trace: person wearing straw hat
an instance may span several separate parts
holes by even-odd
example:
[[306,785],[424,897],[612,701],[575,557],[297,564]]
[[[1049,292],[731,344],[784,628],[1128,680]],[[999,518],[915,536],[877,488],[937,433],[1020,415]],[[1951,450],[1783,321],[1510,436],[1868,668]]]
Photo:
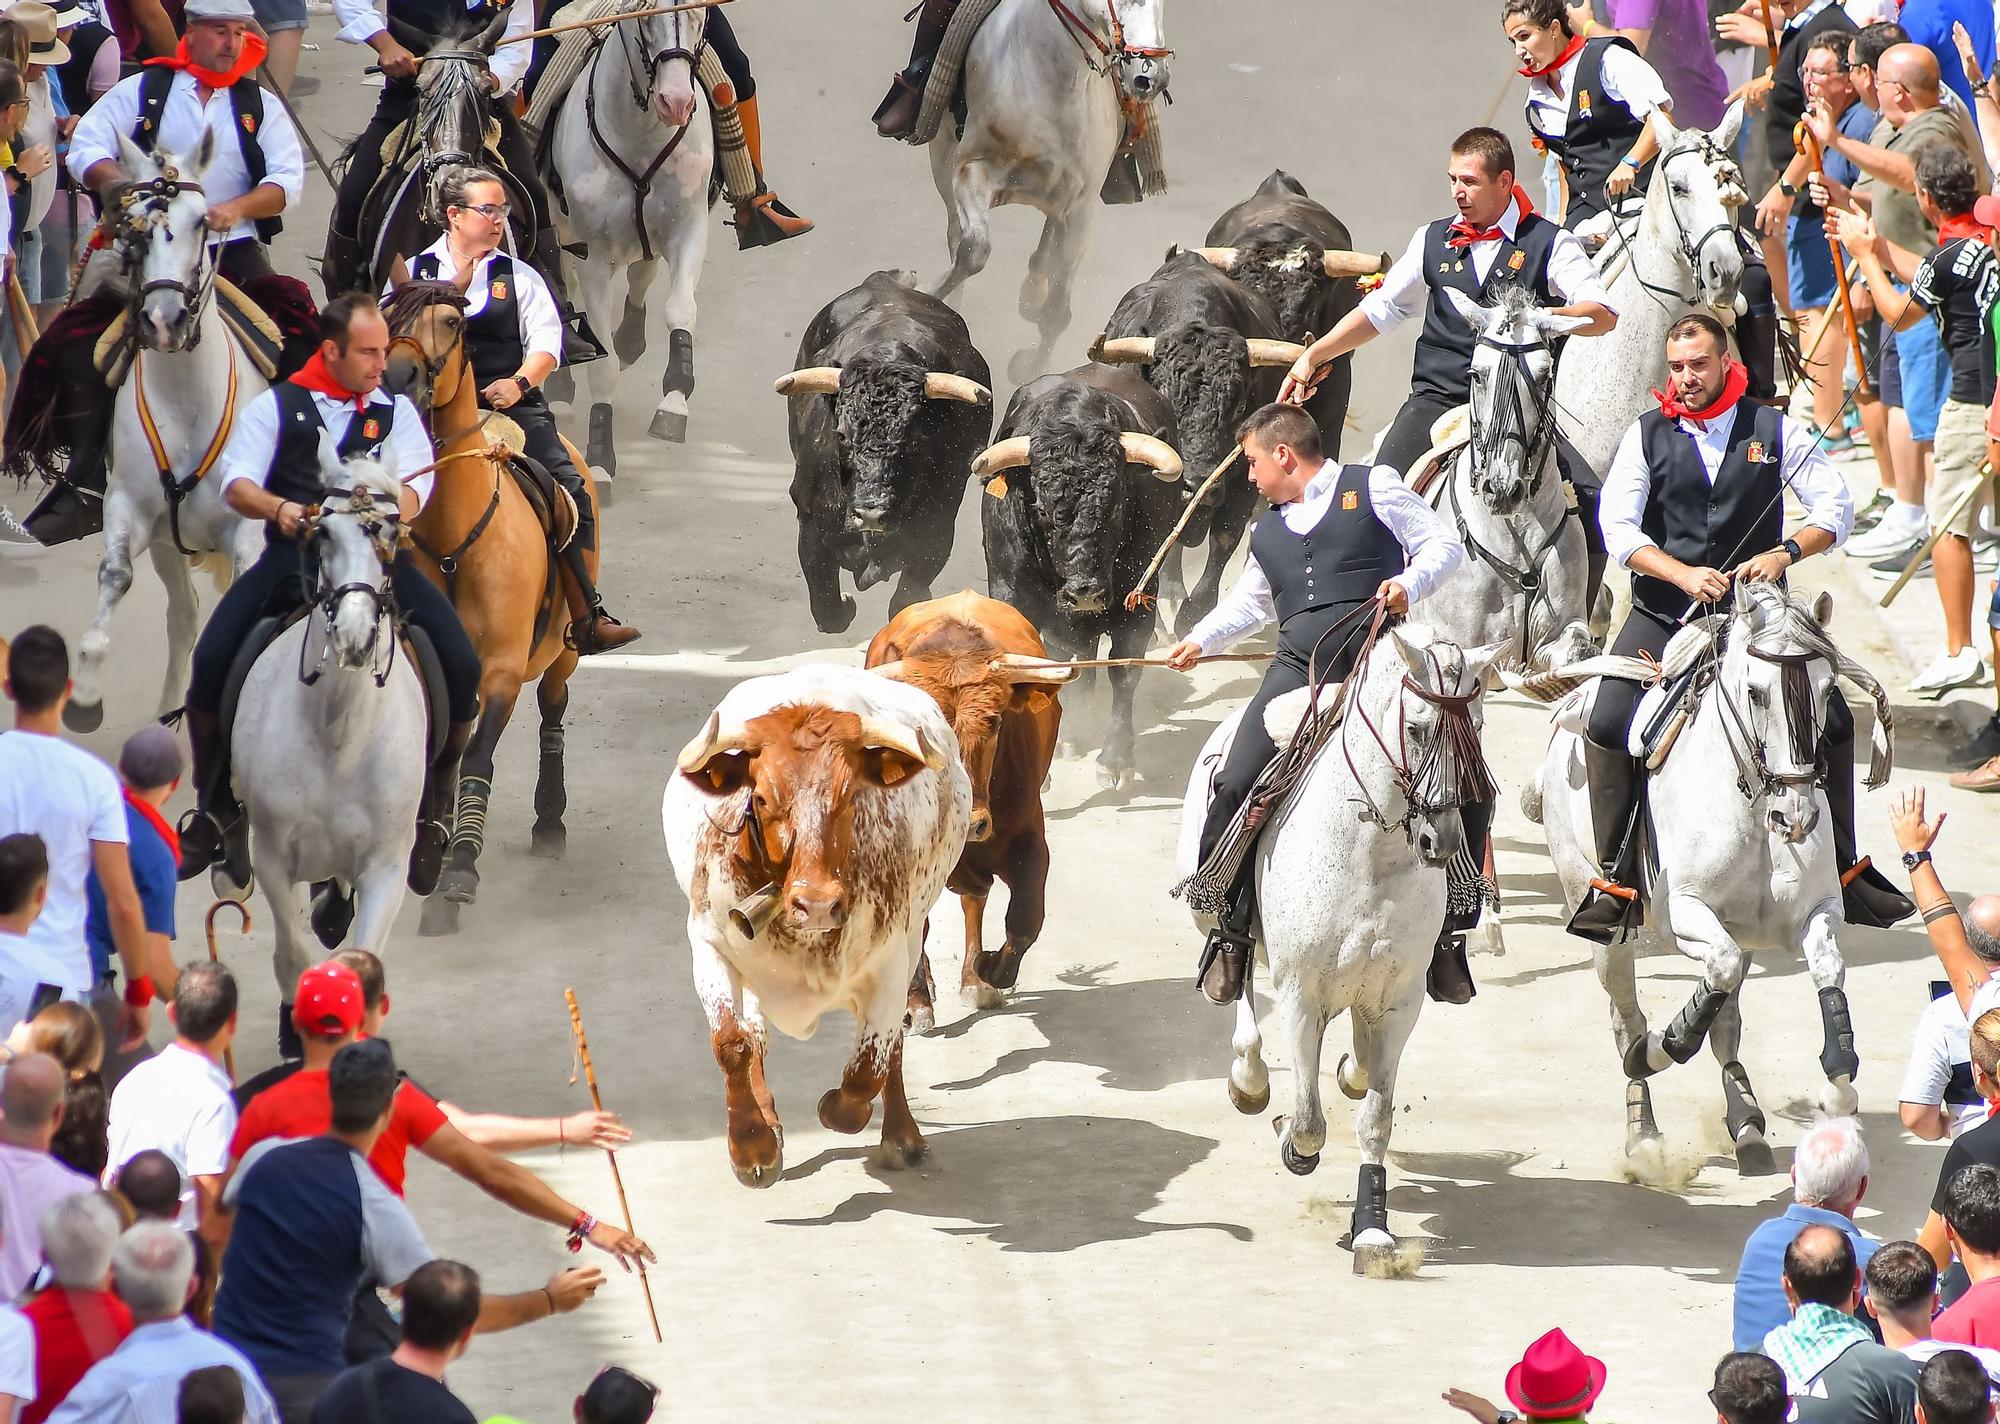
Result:
[[1606,1385],[1607,1371],[1603,1361],[1584,1354],[1559,1327],[1533,1342],[1506,1375],[1505,1391],[1515,1410],[1502,1410],[1487,1399],[1456,1388],[1445,1390],[1443,1401],[1483,1424],[1509,1424],[1522,1418],[1541,1421],[1582,1421]]

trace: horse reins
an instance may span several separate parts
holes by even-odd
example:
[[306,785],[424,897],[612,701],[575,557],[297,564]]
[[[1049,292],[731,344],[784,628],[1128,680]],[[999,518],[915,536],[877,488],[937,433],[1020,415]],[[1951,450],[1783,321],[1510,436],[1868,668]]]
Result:
[[[440,556],[412,528],[407,532],[412,546],[437,565],[444,579],[448,599],[456,604],[456,577],[464,557],[489,528],[500,507],[500,463],[495,461],[493,487],[485,510],[451,552]],[[453,343],[433,360],[425,350],[421,341],[408,331],[393,335],[389,349],[392,354],[399,346],[413,348],[425,373],[430,409],[425,413],[426,425],[434,412],[438,378],[455,355],[463,358],[465,330],[462,325]],[[480,423],[441,438],[432,432],[433,447],[478,432]],[[453,457],[448,455],[433,463],[440,464]]]
[[[677,126],[643,172],[637,172],[603,136],[597,118],[595,73],[597,62],[603,52],[601,44],[591,62],[591,74],[586,83],[585,110],[587,127],[595,145],[632,187],[633,220],[644,262],[656,259],[644,214],[644,205],[654,178],[683,142],[694,121]],[[693,71],[698,65],[699,51],[707,45],[705,37],[692,51],[677,43],[655,53],[643,70],[648,84],[665,63],[685,58]],[[627,82],[636,105],[643,114],[648,110],[648,94],[641,88],[638,65],[625,30],[621,27],[618,32],[621,51],[627,56]],[[678,42],[681,32],[681,14],[673,15],[673,37]]]
[[[1712,308],[1716,304],[1700,300],[1701,274],[1699,259],[1703,250],[1718,234],[1728,234],[1734,243],[1736,228],[1732,222],[1714,224],[1697,238],[1690,239],[1686,225],[1672,200],[1673,196],[1667,172],[1672,160],[1692,155],[1701,157],[1720,184],[1722,177],[1714,172],[1717,164],[1727,164],[1733,169],[1733,161],[1705,138],[1700,143],[1662,154],[1656,163],[1652,182],[1669,181],[1666,208],[1674,224],[1677,242],[1697,291],[1690,293],[1650,281],[1638,267],[1636,246],[1616,214],[1611,213],[1613,231],[1640,287],[1659,300],[1665,298],[1684,305],[1701,305]],[[1634,228],[1643,220],[1644,207],[1632,221]]]
[[[388,655],[380,670],[370,672],[378,689],[384,686],[394,666],[401,630],[401,618],[393,597],[393,571],[385,560],[380,583],[353,582],[326,588],[324,561],[316,561],[317,584],[304,590],[307,602],[323,616],[330,638],[338,605],[348,595],[368,595],[374,608],[368,646],[371,660],[385,615],[392,624]],[[370,519],[393,526],[400,522],[400,511],[393,505],[385,512],[376,507],[373,491],[328,487],[325,499],[345,499],[347,506],[343,512],[355,518],[374,540],[374,531],[368,527]],[[328,644],[323,642],[318,660],[308,672],[306,657],[308,639],[301,638],[297,676],[302,685],[313,687],[323,674]],[[313,540],[324,536],[319,521],[315,518],[308,537]],[[303,588],[306,576],[302,567],[299,575]]]

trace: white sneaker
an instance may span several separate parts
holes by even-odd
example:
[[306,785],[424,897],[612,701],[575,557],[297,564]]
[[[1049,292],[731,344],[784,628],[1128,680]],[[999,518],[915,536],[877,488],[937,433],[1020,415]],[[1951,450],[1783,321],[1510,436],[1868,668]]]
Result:
[[1956,688],[1981,685],[1987,678],[1983,659],[1977,650],[1969,646],[1955,654],[1941,652],[1924,671],[1906,685],[1911,693],[1925,693],[1940,696],[1945,692]]
[[1872,560],[1901,549],[1913,542],[1921,541],[1928,533],[1920,521],[1914,525],[1908,524],[1892,512],[1869,529],[1851,536],[1842,547],[1848,555]]
[[23,526],[10,509],[0,505],[0,557],[34,557],[50,552],[49,547],[41,543]]

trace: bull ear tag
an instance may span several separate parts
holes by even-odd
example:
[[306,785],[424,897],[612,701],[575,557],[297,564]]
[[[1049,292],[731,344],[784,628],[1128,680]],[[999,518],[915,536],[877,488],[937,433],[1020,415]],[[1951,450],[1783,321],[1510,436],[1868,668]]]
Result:
[[998,499],[1004,498],[1008,492],[1008,483],[1005,475],[1001,474],[996,476],[985,485],[985,493],[991,497]]

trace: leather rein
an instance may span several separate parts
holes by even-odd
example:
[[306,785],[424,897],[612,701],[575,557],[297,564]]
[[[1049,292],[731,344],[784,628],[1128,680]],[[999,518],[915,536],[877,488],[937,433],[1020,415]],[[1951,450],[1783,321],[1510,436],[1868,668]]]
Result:
[[[1638,268],[1636,247],[1624,224],[1613,213],[1612,230],[1632,267],[1634,278],[1644,290],[1666,305],[1670,303],[1711,308],[1716,305],[1702,297],[1700,254],[1717,235],[1727,234],[1733,242],[1736,228],[1731,222],[1716,223],[1697,237],[1691,238],[1668,186],[1667,208],[1675,227],[1676,239],[1695,291],[1690,292],[1649,281]],[[1669,166],[1675,160],[1693,155],[1701,157],[1712,170],[1720,163],[1734,167],[1733,159],[1704,135],[1699,143],[1661,155],[1655,165],[1652,182],[1670,181],[1667,177]],[[1634,230],[1643,219],[1643,209],[1632,221]]]
[[[595,72],[603,51],[601,44],[591,62],[591,73],[586,82],[585,109],[587,128],[598,150],[626,180],[632,189],[633,221],[642,251],[642,260],[651,262],[655,256],[643,209],[653,179],[682,143],[694,121],[677,126],[643,171],[636,171],[602,134],[597,117]],[[680,44],[682,14],[672,15],[674,44],[655,52],[643,65],[644,86],[641,81],[640,51],[635,51],[624,26],[617,27],[619,45],[627,61],[627,86],[637,109],[643,114],[650,109],[648,87],[662,66],[676,59],[687,59],[692,72],[698,65],[700,51],[707,46],[705,37],[691,50]]]
[[[306,572],[301,568],[300,579],[306,595],[305,602],[316,610],[325,622],[326,636],[322,640],[318,659],[308,671],[306,656],[309,639],[301,638],[297,676],[302,685],[313,687],[323,674],[338,605],[347,596],[358,594],[368,596],[374,608],[368,646],[371,658],[385,617],[393,627],[387,657],[380,668],[370,673],[378,689],[384,686],[394,667],[402,620],[393,598],[391,560],[383,560],[379,583],[353,582],[328,587],[324,561],[315,560],[315,584],[305,587]],[[346,500],[345,508],[339,512],[354,517],[376,543],[384,526],[395,531],[400,524],[400,510],[393,501],[384,508],[371,490],[328,487],[323,500]],[[312,519],[307,538],[309,544],[325,537],[320,521],[324,512],[324,502]]]
[[[493,486],[485,509],[467,533],[449,553],[441,555],[431,548],[413,528],[408,531],[411,545],[438,566],[445,581],[447,597],[456,605],[456,579],[464,557],[489,528],[500,507],[501,462],[493,459]],[[433,359],[416,336],[406,331],[392,336],[388,352],[392,355],[400,348],[411,350],[424,370],[430,401],[425,417],[427,427],[435,412],[438,379],[455,356],[465,361],[469,373],[469,359],[464,356],[465,327],[461,326],[453,343]],[[442,433],[432,432],[433,449],[441,449],[444,445],[480,430],[481,421],[464,429]]]

